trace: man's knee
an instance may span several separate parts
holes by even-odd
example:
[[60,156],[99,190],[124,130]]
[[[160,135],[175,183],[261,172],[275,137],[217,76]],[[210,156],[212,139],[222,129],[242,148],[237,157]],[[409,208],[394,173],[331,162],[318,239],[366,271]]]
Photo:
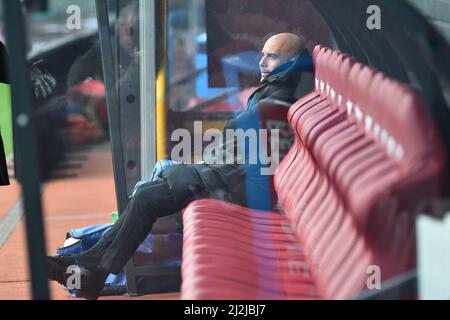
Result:
[[142,191],[156,184],[156,182],[154,181],[141,181],[143,182],[138,182],[134,188],[134,189],[130,198],[134,198],[141,197]]
[[205,187],[197,171],[193,165],[181,165],[176,165],[169,168],[162,174],[166,180],[174,198],[180,203],[185,203],[191,201],[192,199],[199,198],[203,196],[205,192]]

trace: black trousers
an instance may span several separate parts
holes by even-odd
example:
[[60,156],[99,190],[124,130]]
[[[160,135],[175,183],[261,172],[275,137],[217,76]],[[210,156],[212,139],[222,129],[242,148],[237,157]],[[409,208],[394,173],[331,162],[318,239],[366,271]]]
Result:
[[206,165],[189,165],[184,164],[172,166],[160,173],[158,182],[147,182],[139,186],[137,190],[118,219],[109,231],[91,248],[78,256],[79,263],[87,267],[105,273],[111,273],[118,274],[150,232],[154,223],[158,218],[174,214],[180,211],[195,199],[210,197],[222,199],[221,194],[229,196],[227,200],[233,200],[233,193],[242,197],[242,191],[232,192],[223,181],[217,172],[211,171],[206,180],[202,179],[198,172],[202,171],[205,175],[209,171]]
[[[86,267],[106,273],[118,274],[150,232],[154,223],[158,218],[174,214],[180,211],[195,199],[208,198],[214,198],[247,206],[245,184],[239,169],[227,170],[223,167],[221,173],[214,168],[204,164],[200,165],[182,165],[172,166],[160,174],[158,182],[147,182],[140,186],[117,221],[107,233],[91,248],[78,256],[79,262]],[[227,181],[235,181],[234,187],[229,187],[230,183],[226,183],[222,176],[225,172]],[[258,195],[260,198],[262,193],[258,191]]]
[[174,198],[167,181],[147,183],[139,187],[135,195],[130,201],[118,220],[106,234],[90,249],[79,255],[78,259],[81,264],[89,268],[103,272],[118,274],[140,245],[145,239],[151,230],[153,225],[157,218],[179,212],[183,208],[194,199],[186,193],[186,198],[181,201]]

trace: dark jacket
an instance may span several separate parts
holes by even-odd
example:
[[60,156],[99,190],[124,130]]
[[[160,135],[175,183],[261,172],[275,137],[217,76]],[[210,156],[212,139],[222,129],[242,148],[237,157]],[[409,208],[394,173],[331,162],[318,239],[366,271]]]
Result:
[[[9,180],[6,162],[3,143],[0,133],[0,185],[9,185]],[[3,44],[3,43],[0,42],[0,82],[3,83],[8,83],[8,79],[6,70],[7,66],[7,62],[6,58],[7,58],[6,50]],[[1,110],[0,110],[0,112],[5,112]]]
[[312,57],[307,54],[302,54],[281,65],[267,76],[253,94],[248,99],[247,107],[248,111],[260,101],[267,98],[284,101],[292,104],[297,100],[295,94],[297,88],[301,79],[302,72],[313,72],[312,61]]
[[[210,197],[247,206],[254,209],[269,210],[273,207],[270,185],[270,180],[273,176],[260,174],[263,164],[251,164],[248,160],[250,152],[260,152],[257,150],[248,150],[244,151],[245,165],[236,162],[232,164],[209,164],[208,158],[222,159],[221,163],[226,163],[225,158],[227,147],[230,148],[230,141],[225,140],[225,129],[241,129],[245,130],[250,129],[258,130],[260,123],[258,107],[260,101],[267,99],[272,99],[284,102],[290,105],[296,100],[295,92],[300,80],[302,71],[312,71],[312,61],[310,57],[302,55],[295,58],[275,69],[260,85],[248,100],[247,111],[238,114],[226,124],[223,130],[221,142],[205,158],[207,164],[185,165],[177,165],[172,167],[166,172],[165,176],[176,198],[186,199],[188,192],[200,198]],[[236,138],[232,142],[235,154],[237,154]]]

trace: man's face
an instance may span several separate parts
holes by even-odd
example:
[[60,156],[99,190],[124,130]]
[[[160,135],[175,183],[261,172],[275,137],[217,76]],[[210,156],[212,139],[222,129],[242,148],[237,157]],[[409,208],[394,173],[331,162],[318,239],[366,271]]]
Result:
[[261,82],[275,69],[280,65],[288,61],[290,57],[282,52],[275,50],[266,44],[261,52],[261,58],[259,63],[261,75]]
[[291,47],[291,43],[290,38],[282,35],[278,35],[269,39],[265,44],[261,52],[261,58],[259,63],[261,75],[261,82],[275,69],[280,65],[286,62],[294,56]]
[[129,52],[133,52],[132,51],[136,45],[135,40],[135,32],[137,32],[137,24],[134,24],[130,23],[128,24],[124,24],[120,26],[119,31],[119,43],[122,48]]

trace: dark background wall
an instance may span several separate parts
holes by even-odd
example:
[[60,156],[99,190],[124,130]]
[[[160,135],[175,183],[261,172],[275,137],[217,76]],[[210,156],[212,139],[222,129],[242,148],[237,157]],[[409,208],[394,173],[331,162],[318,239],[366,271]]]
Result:
[[326,24],[309,0],[285,0],[281,1],[271,0],[220,0],[206,0],[206,24],[208,32],[208,41],[207,45],[209,82],[210,86],[225,86],[220,59],[225,56],[245,51],[259,51],[262,45],[271,34],[282,32],[290,32],[303,35],[310,50],[318,43],[328,45],[330,41],[330,34]]
[[450,44],[450,0],[406,0],[415,6],[441,33],[447,40]]

